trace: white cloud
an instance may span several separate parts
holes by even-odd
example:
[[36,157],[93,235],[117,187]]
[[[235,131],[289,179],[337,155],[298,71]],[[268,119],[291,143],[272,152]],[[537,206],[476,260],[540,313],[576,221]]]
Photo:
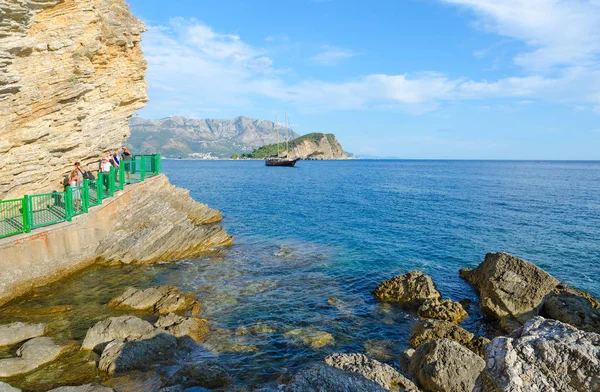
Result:
[[440,0],[446,3],[462,6],[474,12],[477,17],[476,25],[485,30],[522,41],[529,47],[528,51],[519,54],[514,59],[516,64],[530,70],[545,70],[558,66],[589,66],[597,63],[600,50],[600,2],[596,0]]
[[335,65],[344,60],[358,55],[357,53],[351,50],[329,46],[324,46],[321,52],[310,58],[310,61],[318,64],[325,65]]

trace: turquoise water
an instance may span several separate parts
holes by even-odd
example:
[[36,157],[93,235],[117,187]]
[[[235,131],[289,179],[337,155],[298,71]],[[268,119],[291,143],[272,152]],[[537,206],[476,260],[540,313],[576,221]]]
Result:
[[[197,292],[205,306],[204,316],[224,331],[207,346],[234,370],[243,383],[260,383],[288,377],[303,365],[335,351],[360,351],[393,363],[404,348],[416,315],[374,301],[371,292],[378,282],[416,268],[430,274],[445,298],[477,300],[474,291],[457,276],[459,268],[476,266],[489,251],[506,251],[535,263],[560,280],[599,296],[600,256],[600,162],[412,161],[359,161],[299,162],[296,168],[268,168],[258,161],[164,161],[164,170],[173,184],[190,190],[193,198],[223,211],[225,228],[236,237],[234,246],[218,258],[184,261],[155,275],[155,281],[177,283],[182,289]],[[292,337],[307,331],[289,332],[297,328],[328,332],[335,340],[320,348]],[[475,332],[490,333],[474,306],[463,326]],[[246,333],[239,331],[257,325],[269,325],[268,332]]]

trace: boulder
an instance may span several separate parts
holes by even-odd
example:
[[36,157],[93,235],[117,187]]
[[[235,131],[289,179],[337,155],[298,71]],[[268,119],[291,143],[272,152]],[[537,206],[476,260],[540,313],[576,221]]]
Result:
[[121,295],[112,299],[109,303],[109,305],[118,309],[148,311],[156,314],[165,315],[172,312],[176,312],[194,308],[197,304],[196,297],[191,294],[182,294],[177,287],[171,286],[161,286],[159,287],[153,287],[143,290],[130,287]]
[[228,371],[221,365],[214,361],[207,361],[193,364],[187,365],[178,370],[166,383],[163,387],[171,387],[179,385],[183,388],[200,387],[210,389],[226,388],[234,383]]
[[126,341],[139,339],[153,333],[155,328],[148,322],[133,316],[122,316],[118,317],[112,317],[97,323],[87,331],[86,335],[81,348],[89,350],[102,348],[104,344],[116,339]]
[[298,329],[290,330],[284,334],[284,337],[289,340],[292,344],[302,346],[302,345],[307,346],[314,348],[318,348],[334,344],[335,339],[331,334],[327,332],[314,329],[306,328],[300,328]]
[[109,343],[103,351],[98,366],[99,370],[110,375],[116,374],[132,370],[143,370],[148,368],[154,364],[170,358],[174,351],[177,345],[177,339],[172,335],[162,332],[150,337],[139,340],[129,341],[115,340]]
[[510,332],[519,327],[525,322],[538,314],[546,297],[560,283],[556,279],[538,267],[531,263],[506,253],[488,253],[482,263],[474,270],[466,269],[460,270],[460,276],[474,286],[479,293],[481,309],[487,314],[498,319],[502,328]]
[[543,306],[541,313],[542,316],[564,322],[584,331],[591,332],[600,332],[600,304],[596,298],[585,292],[563,286],[559,286],[550,294]]
[[431,278],[427,275],[419,271],[412,271],[404,275],[392,278],[384,282],[377,286],[373,293],[379,300],[386,302],[393,302],[405,307],[415,309],[422,305],[425,300],[430,299],[441,299],[441,295],[437,290]]
[[67,351],[75,349],[78,347],[75,342],[67,341],[60,341],[56,339],[48,337],[37,337],[26,342],[16,351],[16,357],[12,358],[0,359],[0,377],[9,377],[30,372],[46,363],[51,362]]
[[171,313],[165,316],[161,316],[155,324],[155,327],[161,328],[178,338],[188,336],[198,343],[202,341],[207,336],[210,331],[207,320],[195,317],[185,317],[179,316],[173,313]]
[[412,331],[412,335],[409,343],[411,347],[416,348],[422,344],[435,340],[442,339],[447,339],[452,340],[464,346],[483,358],[485,345],[490,341],[483,337],[476,337],[470,332],[450,322],[441,320],[420,320],[415,326]]
[[600,335],[582,331],[562,322],[536,317],[525,324],[522,329],[515,331],[510,337],[500,337],[493,339],[486,349],[485,386],[487,392],[506,391],[522,392],[531,391],[600,391]]
[[432,392],[471,392],[477,384],[481,374],[485,367],[485,361],[473,352],[454,341],[446,339],[440,339],[423,344],[418,347],[410,359],[409,370],[423,389]]
[[384,392],[386,390],[376,383],[358,374],[344,371],[324,364],[317,364],[298,372],[284,389],[285,392],[323,392],[327,391],[344,392]]
[[431,299],[427,299],[418,309],[418,315],[423,318],[430,319],[435,319],[448,321],[457,324],[467,317],[468,315],[459,302],[455,302],[451,300]]
[[0,392],[21,392],[21,389],[16,388],[6,383],[0,381]]
[[336,354],[328,355],[324,360],[327,365],[349,372],[357,373],[375,382],[387,390],[394,391],[405,390],[414,392],[419,391],[418,387],[409,379],[390,366],[369,358],[362,354]]
[[88,384],[76,386],[65,386],[53,389],[47,392],[112,392],[116,391],[112,388],[104,386],[100,384],[92,383],[93,384]]
[[0,346],[12,345],[26,340],[44,335],[46,328],[46,324],[30,324],[19,322],[15,322],[15,323],[0,325]]

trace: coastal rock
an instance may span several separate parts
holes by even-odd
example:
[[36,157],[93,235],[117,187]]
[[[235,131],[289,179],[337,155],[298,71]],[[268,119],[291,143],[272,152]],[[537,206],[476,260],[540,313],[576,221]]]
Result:
[[278,146],[275,144],[266,145],[253,151],[245,156],[252,158],[263,158],[274,155],[285,156],[289,158],[294,158],[310,160],[348,159],[348,156],[333,134],[311,133],[296,138],[289,141],[289,143]]
[[97,323],[87,331],[86,336],[82,344],[83,349],[92,350],[103,347],[102,345],[116,339],[126,341],[139,339],[153,334],[155,329],[150,323],[134,316],[121,316],[119,317],[112,317]]
[[460,303],[450,300],[428,299],[419,307],[417,312],[420,317],[430,319],[435,319],[448,321],[457,324],[469,315],[465,311]]
[[534,391],[563,391],[567,392],[600,391],[600,335],[582,331],[562,322],[537,317],[527,322],[522,328],[508,337],[500,337],[493,339],[486,349],[486,392],[509,391],[519,392]]
[[50,362],[56,359],[65,352],[78,348],[74,342],[67,342],[59,341],[53,338],[47,337],[37,337],[26,342],[18,349],[14,358],[0,359],[0,377],[10,377],[30,372],[46,363]]
[[74,386],[65,386],[53,389],[47,392],[112,392],[116,391],[112,388],[104,386],[100,384],[93,383],[89,384]]
[[412,335],[409,343],[411,347],[416,348],[422,344],[439,339],[448,339],[457,342],[482,357],[484,354],[484,349],[489,340],[483,337],[476,337],[470,332],[450,322],[441,320],[420,320],[415,326],[412,331]]
[[284,335],[285,338],[291,341],[291,344],[308,346],[314,348],[318,348],[334,344],[335,339],[331,334],[327,332],[314,329],[306,328],[299,328],[286,332]]
[[419,390],[417,386],[409,379],[390,366],[369,358],[362,354],[332,354],[325,358],[324,362],[328,365],[348,372],[352,372],[360,374],[370,380],[375,382],[384,388],[391,391],[398,391],[402,390],[415,392]]
[[158,333],[153,336],[131,341],[114,340],[107,345],[103,351],[98,366],[99,370],[110,375],[132,370],[143,370],[148,368],[152,365],[170,358],[173,354],[177,345],[177,339],[172,335],[165,333]]
[[101,153],[121,146],[129,134],[128,119],[147,102],[145,74],[146,64],[140,45],[140,36],[146,27],[133,16],[124,0],[66,1],[54,0],[0,1],[0,128],[2,135],[0,148],[0,200],[19,198],[26,194],[50,192],[59,188],[62,179],[77,161],[90,168],[96,167]]
[[155,324],[155,327],[162,328],[167,332],[179,338],[186,336],[190,337],[197,343],[201,342],[210,332],[207,321],[203,319],[195,317],[182,317],[172,313],[165,316],[161,316]]
[[485,361],[471,351],[454,341],[446,339],[440,339],[420,345],[411,357],[409,367],[410,372],[416,379],[421,387],[430,392],[469,392],[473,391],[485,366]]
[[135,310],[143,310],[162,315],[185,310],[192,308],[196,303],[196,297],[191,294],[182,294],[176,286],[161,286],[159,287],[153,287],[143,290],[130,287],[121,295],[112,299],[109,303],[110,306],[120,309]]
[[21,389],[15,388],[8,384],[1,381],[0,382],[0,392],[21,392]]
[[12,345],[32,338],[44,335],[46,328],[46,324],[28,324],[20,322],[15,322],[15,323],[0,325],[0,346]]
[[538,314],[546,297],[559,283],[556,279],[538,267],[531,263],[506,253],[488,253],[484,261],[474,270],[466,269],[460,270],[460,276],[474,286],[479,293],[481,309],[487,314],[498,319],[503,329],[510,331],[519,327],[525,322]]
[[587,293],[560,285],[548,297],[541,311],[542,316],[564,322],[584,331],[591,332],[600,332],[600,304],[597,299]]
[[431,278],[427,275],[419,271],[412,271],[404,275],[392,278],[378,285],[373,294],[380,300],[386,302],[393,302],[406,307],[415,309],[422,305],[427,299],[441,299],[441,295],[437,290]]
[[178,385],[183,388],[200,387],[212,390],[213,389],[226,388],[234,383],[228,371],[221,365],[217,362],[213,361],[206,361],[193,364],[187,365],[178,370],[167,382],[164,386],[167,387]]
[[317,364],[301,371],[293,377],[289,384],[284,389],[285,392],[322,392],[326,391],[347,392],[384,392],[386,390],[376,383],[356,373],[346,372],[336,368],[323,364]]

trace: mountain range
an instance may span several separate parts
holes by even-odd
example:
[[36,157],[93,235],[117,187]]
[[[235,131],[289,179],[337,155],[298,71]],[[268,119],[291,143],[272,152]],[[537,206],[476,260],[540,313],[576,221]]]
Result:
[[159,152],[165,157],[178,158],[228,158],[236,154],[240,155],[251,152],[262,146],[296,138],[301,135],[271,121],[254,119],[241,116],[231,120],[213,119],[190,119],[182,117],[170,117],[156,120],[152,120],[135,117],[130,120],[131,135],[128,142],[131,146],[133,152],[137,154],[154,153]]

